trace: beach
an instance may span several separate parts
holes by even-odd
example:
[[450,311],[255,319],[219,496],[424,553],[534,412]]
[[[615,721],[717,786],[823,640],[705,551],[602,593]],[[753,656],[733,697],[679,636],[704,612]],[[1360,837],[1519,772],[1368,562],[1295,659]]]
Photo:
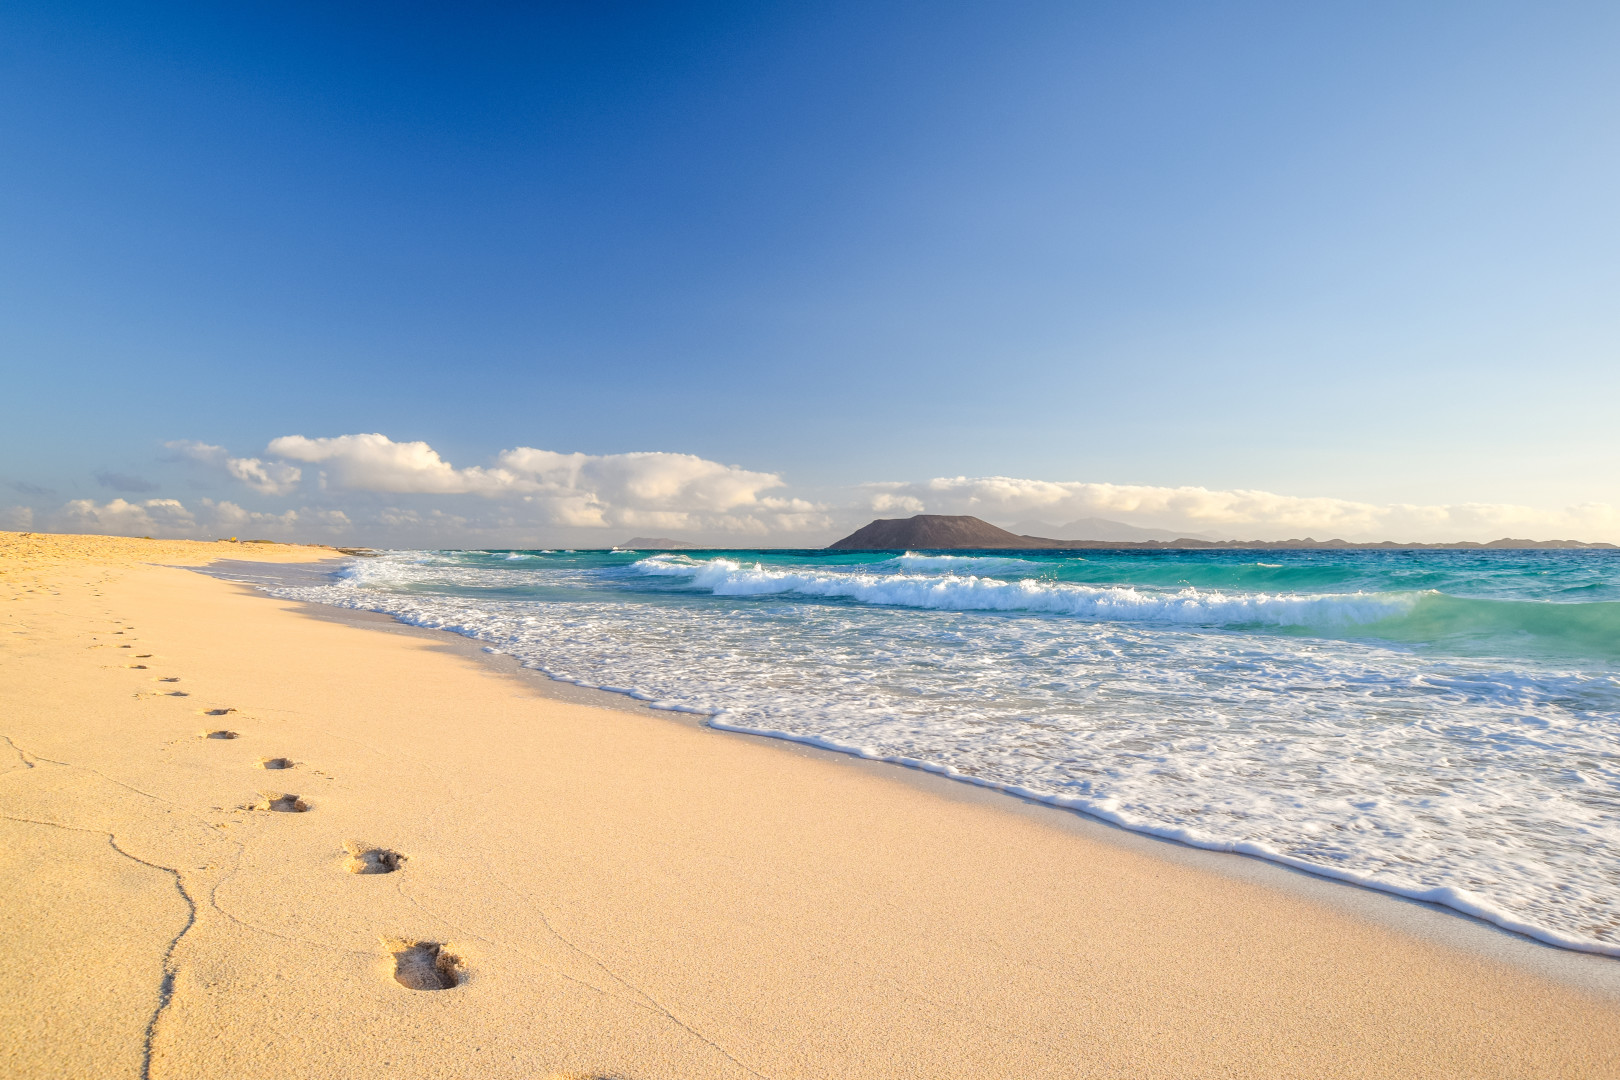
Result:
[[714,730],[686,718],[551,692],[424,632],[392,634],[189,570],[224,558],[305,564],[338,557],[327,548],[10,535],[0,533],[0,837],[5,986],[0,1001],[0,1071],[12,1076],[316,1077],[1601,1076],[1620,1074],[1620,998],[1474,949],[1457,947],[1286,889],[1060,825],[1001,794],[953,798],[899,770]]

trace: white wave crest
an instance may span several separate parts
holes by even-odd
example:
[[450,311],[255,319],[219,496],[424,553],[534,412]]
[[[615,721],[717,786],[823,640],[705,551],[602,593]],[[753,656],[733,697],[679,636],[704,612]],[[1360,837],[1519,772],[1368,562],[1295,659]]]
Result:
[[751,568],[725,557],[701,562],[681,556],[656,556],[631,565],[642,574],[690,577],[692,584],[720,596],[745,596],[783,593],[850,600],[868,604],[954,611],[1023,611],[1111,621],[1165,622],[1210,625],[1342,626],[1366,624],[1410,611],[1418,594],[1369,593],[1321,594],[1231,593],[1188,588],[1172,592],[1141,591],[1131,586],[1096,586],[1025,579],[1008,581],[971,575],[932,576],[848,571],[771,570],[756,562]]
[[652,576],[686,576],[695,573],[706,564],[683,555],[673,554],[660,554],[647,557],[631,564],[631,569]]

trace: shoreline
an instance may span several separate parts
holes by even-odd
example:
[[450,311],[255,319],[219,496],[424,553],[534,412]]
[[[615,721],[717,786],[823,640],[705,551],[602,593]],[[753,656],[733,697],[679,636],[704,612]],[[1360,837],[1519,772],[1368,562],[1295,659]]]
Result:
[[1207,848],[1111,821],[1086,811],[928,767],[813,743],[799,737],[713,723],[706,715],[683,710],[660,709],[628,694],[557,679],[471,637],[449,630],[421,626],[382,611],[276,598],[252,585],[243,585],[259,596],[295,606],[305,617],[382,632],[419,636],[504,676],[524,681],[534,692],[554,700],[662,719],[691,729],[740,738],[834,764],[852,765],[869,774],[908,784],[933,796],[966,801],[1027,815],[1046,824],[1154,857],[1285,891],[1415,937],[1513,965],[1531,973],[1620,1002],[1620,957],[1545,941],[1457,908],[1247,852]]
[[[160,543],[49,540],[20,562],[0,535],[0,713],[10,745],[0,759],[0,943],[0,1069],[21,1075],[210,1077],[243,1075],[560,1077],[1333,1076],[1584,1076],[1620,1072],[1614,996],[1354,913],[1367,897],[1387,913],[1404,902],[1262,863],[1184,847],[946,778],[777,740],[742,736],[549,679],[466,638],[347,609],[289,602],[172,564],[224,553],[211,544],[160,557]],[[1461,928],[1467,920],[1410,903],[1406,917]],[[1519,941],[1520,949],[1612,962]],[[256,553],[305,563],[315,551]]]

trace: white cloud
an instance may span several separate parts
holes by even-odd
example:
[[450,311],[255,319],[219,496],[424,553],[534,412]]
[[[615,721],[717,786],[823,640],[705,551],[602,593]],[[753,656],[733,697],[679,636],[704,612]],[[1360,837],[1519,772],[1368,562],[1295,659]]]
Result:
[[[195,511],[172,499],[155,499],[131,503],[120,497],[102,505],[88,499],[72,500],[53,513],[45,515],[44,525],[66,532],[210,539],[250,531],[257,534],[292,539],[344,533],[351,528],[349,517],[341,510],[300,508],[275,513],[249,510],[231,501],[202,498]],[[26,528],[32,523],[30,515],[20,526]],[[6,511],[0,510],[1,521]]]
[[512,489],[525,492],[525,500],[544,509],[550,521],[575,526],[624,526],[683,529],[694,525],[755,531],[749,516],[774,516],[787,507],[778,500],[763,499],[760,493],[783,486],[780,476],[724,465],[689,454],[646,452],[594,456],[580,453],[566,454],[521,447],[499,454],[499,472],[512,477]]
[[250,511],[230,501],[216,501],[204,498],[199,501],[206,512],[206,520],[212,525],[222,529],[235,530],[245,526],[267,527],[285,530],[297,525],[301,519],[299,511],[290,509],[280,514]]
[[221,468],[231,476],[257,492],[267,495],[285,495],[295,489],[302,476],[300,468],[280,462],[267,462],[255,457],[231,458],[224,447],[191,440],[174,440],[163,444],[172,452],[175,459],[193,461],[215,468]]
[[172,452],[171,460],[189,460],[211,465],[223,465],[228,456],[224,447],[193,440],[174,440],[164,443],[165,448]]
[[1288,496],[1264,491],[1042,481],[998,476],[941,478],[919,483],[891,482],[862,485],[872,511],[964,513],[1001,522],[1037,514],[1055,522],[1080,517],[1118,518],[1137,525],[1228,533],[1246,539],[1328,538],[1430,541],[1495,538],[1508,535],[1524,538],[1613,539],[1620,531],[1620,510],[1608,504],[1593,503],[1554,511],[1510,504],[1378,504],[1333,498]]
[[31,529],[33,524],[34,512],[32,508],[27,506],[0,507],[0,529],[15,531],[27,531]]
[[887,485],[880,484],[866,485],[877,490],[870,495],[867,505],[869,509],[877,513],[897,513],[912,515],[925,512],[926,504],[923,500],[914,496],[898,494],[881,489]]
[[90,532],[120,535],[159,535],[171,537],[190,535],[195,530],[196,518],[179,501],[171,499],[155,499],[132,503],[119,497],[99,506],[93,500],[79,499],[68,502],[56,516],[58,525],[72,532]]
[[227,472],[260,494],[273,495],[287,494],[295,488],[301,478],[301,470],[295,466],[277,462],[266,463],[257,458],[231,458],[226,461]]
[[450,495],[469,494],[521,502],[540,523],[571,527],[617,527],[720,530],[763,535],[773,530],[825,527],[828,520],[822,508],[805,500],[768,497],[762,493],[784,486],[780,476],[726,465],[688,454],[653,452],[593,455],[520,447],[500,452],[493,466],[454,467],[425,442],[397,442],[374,432],[325,438],[290,436],[274,439],[267,448],[272,455],[321,466],[326,490],[402,494]]
[[268,453],[324,467],[323,476],[328,487],[339,490],[398,493],[449,494],[497,494],[511,487],[511,476],[475,467],[456,470],[424,441],[397,443],[379,433],[313,439],[298,435],[279,437],[269,442]]

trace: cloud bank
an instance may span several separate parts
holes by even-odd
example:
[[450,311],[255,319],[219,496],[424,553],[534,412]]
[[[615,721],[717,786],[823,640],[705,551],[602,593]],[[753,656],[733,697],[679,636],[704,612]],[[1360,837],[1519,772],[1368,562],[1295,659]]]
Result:
[[875,512],[970,514],[998,522],[1036,516],[1059,522],[1072,518],[1103,517],[1141,526],[1228,534],[1243,539],[1322,539],[1436,541],[1512,537],[1610,540],[1620,533],[1620,511],[1610,504],[1594,503],[1552,511],[1519,505],[1473,503],[1445,505],[1377,504],[1326,497],[1297,497],[1262,491],[1043,481],[999,476],[940,478],[918,483],[886,482],[866,484],[867,506]]
[[795,531],[831,523],[816,505],[804,500],[770,497],[763,493],[783,487],[781,476],[713,462],[690,454],[651,452],[593,455],[520,447],[500,452],[492,466],[454,467],[426,442],[397,442],[376,433],[320,438],[289,436],[273,439],[266,450],[279,457],[319,466],[322,486],[328,491],[428,495],[472,495],[522,504],[539,523],[574,528],[649,528],[696,529],[763,536],[773,531]]
[[[240,486],[239,501],[203,498],[188,506],[173,498],[73,500],[59,507],[0,507],[0,526],[165,536],[253,535],[398,546],[609,546],[639,532],[732,546],[820,546],[874,518],[922,513],[971,514],[1004,526],[1034,518],[1058,525],[1077,518],[1104,518],[1139,526],[1258,540],[1297,538],[1418,541],[1483,540],[1512,537],[1620,541],[1620,509],[1603,502],[1553,509],[1507,504],[1383,504],[1244,489],[1225,490],[988,476],[869,482],[817,494],[793,493],[782,476],[674,452],[567,453],[521,446],[501,451],[484,464],[455,466],[429,444],[372,433],[325,437],[279,436],[256,454],[236,456],[220,445],[184,440],[169,442],[170,460],[206,470],[214,483]],[[48,493],[48,489],[13,483],[13,490]]]
[[231,501],[201,498],[192,510],[176,499],[161,498],[132,502],[119,497],[101,505],[90,499],[72,500],[56,511],[42,516],[29,513],[23,526],[53,531],[191,539],[211,539],[251,530],[257,535],[281,539],[302,538],[306,533],[311,541],[332,538],[347,531],[352,523],[341,510],[310,508],[289,509],[278,513],[248,510]]

